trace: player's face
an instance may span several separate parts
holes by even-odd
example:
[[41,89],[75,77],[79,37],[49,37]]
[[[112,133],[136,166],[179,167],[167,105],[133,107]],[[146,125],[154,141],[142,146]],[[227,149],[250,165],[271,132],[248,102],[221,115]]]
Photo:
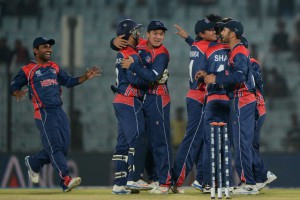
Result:
[[224,27],[221,33],[221,39],[222,37],[221,41],[225,43],[229,43],[230,39],[230,35],[231,33],[230,29],[229,29],[225,27],[225,29]]
[[152,47],[157,47],[161,46],[165,36],[165,31],[163,30],[153,30],[149,32],[147,32],[147,36],[148,40]]
[[217,39],[217,37],[215,29],[211,29],[209,30],[205,30],[205,31],[204,33],[200,33],[200,36],[204,39],[202,40],[209,41],[216,41]]
[[34,51],[36,55],[36,58],[41,61],[44,62],[45,62],[49,61],[51,57],[52,51],[51,45],[47,44],[43,45],[39,45],[38,48],[35,48]]

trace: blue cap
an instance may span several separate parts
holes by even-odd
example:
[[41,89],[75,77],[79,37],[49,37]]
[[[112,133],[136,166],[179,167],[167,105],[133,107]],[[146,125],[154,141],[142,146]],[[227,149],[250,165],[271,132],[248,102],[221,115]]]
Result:
[[152,20],[149,24],[147,28],[147,32],[149,32],[153,30],[162,30],[166,31],[167,29],[162,21],[158,20]]
[[55,40],[51,39],[48,40],[47,38],[41,36],[41,37],[34,38],[36,39],[33,41],[33,48],[36,48],[40,45],[50,44],[51,46],[55,44]]
[[240,36],[243,35],[244,31],[243,24],[242,26],[241,22],[234,20],[233,20],[223,23],[220,24],[220,27],[224,27],[228,28],[232,31],[236,33],[236,35]]
[[247,48],[248,48],[249,44],[247,39],[242,35],[243,36],[240,36],[241,41],[243,45]]
[[198,20],[196,24],[195,25],[195,33],[197,36],[200,32],[204,32],[205,30],[209,30],[214,28],[216,24],[216,23],[209,20],[205,18],[204,19]]
[[125,34],[124,39],[126,39],[126,40],[130,37],[131,33],[131,30],[135,28],[137,28],[141,26],[141,24],[138,24],[134,21],[130,19],[126,19],[122,21],[118,24],[117,29],[117,36],[119,36]]

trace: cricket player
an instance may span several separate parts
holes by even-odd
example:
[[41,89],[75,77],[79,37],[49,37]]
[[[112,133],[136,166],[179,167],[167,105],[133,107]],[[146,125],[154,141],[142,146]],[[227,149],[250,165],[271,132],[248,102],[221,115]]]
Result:
[[136,143],[139,135],[145,133],[145,121],[142,107],[143,105],[144,88],[151,83],[142,79],[141,79],[131,70],[122,68],[121,64],[122,60],[130,57],[133,61],[133,65],[136,65],[142,69],[142,63],[138,53],[135,48],[138,43],[141,32],[141,24],[138,24],[129,18],[119,23],[117,30],[117,36],[124,35],[124,39],[128,41],[127,46],[119,51],[117,55],[116,66],[116,73],[117,77],[116,82],[116,86],[112,86],[112,90],[116,95],[113,103],[116,116],[118,120],[118,136],[116,148],[113,158],[115,162],[115,179],[112,194],[130,194],[131,190],[148,190],[152,188],[147,185],[141,185],[134,180],[134,175],[135,169],[134,158]]
[[224,85],[225,88],[230,99],[230,129],[232,133],[235,153],[235,166],[239,177],[241,181],[241,183],[239,187],[232,192],[235,194],[258,194],[259,192],[256,186],[252,167],[253,161],[253,155],[252,144],[254,136],[255,114],[256,103],[254,78],[251,69],[251,64],[248,51],[242,43],[240,38],[244,31],[243,26],[240,21],[231,20],[222,24],[223,29],[221,33],[223,43],[228,43],[231,49],[227,69],[222,72],[215,72],[204,77],[205,84],[213,84]]
[[184,191],[180,188],[188,174],[197,160],[197,187],[202,187],[201,183],[203,182],[203,165],[202,158],[203,154],[204,120],[206,85],[203,80],[195,80],[195,76],[198,71],[204,70],[205,65],[205,51],[217,40],[216,33],[214,28],[216,24],[205,17],[204,19],[198,20],[195,26],[196,41],[193,41],[187,34],[181,35],[180,32],[183,29],[177,25],[174,26],[180,31],[177,34],[184,38],[188,44],[192,41],[190,53],[189,76],[190,74],[189,81],[190,89],[186,95],[186,99],[188,118],[186,133],[179,147],[174,163],[172,176],[174,184],[171,188],[174,193],[183,193]]
[[39,172],[45,164],[51,164],[55,169],[60,180],[60,185],[65,193],[80,185],[81,181],[81,177],[70,177],[66,157],[67,156],[70,144],[70,126],[66,115],[62,108],[61,90],[61,86],[70,88],[82,83],[96,76],[100,75],[101,71],[98,67],[94,67],[86,71],[84,75],[74,78],[66,73],[65,71],[54,62],[50,60],[52,52],[52,46],[56,42],[52,39],[48,39],[44,37],[36,37],[33,42],[33,50],[35,57],[35,61],[33,61],[27,65],[22,67],[11,83],[10,89],[10,93],[19,100],[23,98],[26,94],[26,90],[21,90],[23,86],[28,86],[28,94],[34,108],[34,117],[36,125],[40,132],[43,148],[41,151],[34,155],[25,157],[25,163],[27,167],[30,180],[34,183],[39,183]]
[[[277,179],[277,176],[266,168],[262,159],[259,154],[259,149],[260,145],[259,143],[260,135],[260,131],[265,120],[266,116],[266,111],[265,102],[263,94],[263,84],[261,66],[260,64],[255,58],[251,57],[252,71],[254,77],[256,89],[256,93],[257,105],[255,112],[255,130],[253,144],[253,171],[257,189],[260,190],[270,183]],[[247,39],[243,36],[241,36],[241,41],[246,48],[248,48],[248,43]]]
[[[229,123],[229,98],[223,85],[213,84],[208,84],[207,87],[207,93],[205,109],[205,133],[204,137],[203,166],[203,193],[210,193],[211,177],[211,137],[210,124],[213,122],[222,122]],[[221,72],[224,71],[228,61],[228,55],[230,48],[228,44],[222,43],[219,41],[210,46],[205,53],[206,58],[205,61],[205,72],[201,71],[197,72],[195,79],[203,78],[205,75],[217,72]],[[215,15],[211,15],[207,17],[211,17],[216,18],[215,20],[217,24],[220,22],[226,22],[232,20],[231,18],[226,18],[216,17]],[[232,178],[232,169],[230,164],[229,172],[230,184],[233,185]],[[215,28],[219,39],[221,29],[217,25]],[[229,151],[229,163],[231,163],[231,155]],[[225,177],[225,168],[223,166],[223,176]],[[193,187],[198,186],[194,183]],[[223,183],[225,183],[225,178],[223,179]]]
[[144,67],[134,65],[132,59],[124,59],[122,62],[122,67],[132,70],[137,76],[152,83],[146,88],[143,104],[143,108],[145,116],[147,133],[150,135],[150,139],[153,152],[154,162],[156,166],[159,185],[153,188],[150,192],[156,194],[167,194],[170,186],[171,186],[171,159],[170,136],[170,98],[167,83],[167,70],[169,59],[169,54],[167,49],[162,43],[165,36],[165,32],[167,29],[162,21],[158,20],[152,20],[147,27],[147,40],[141,38],[136,49],[137,49],[144,65]]

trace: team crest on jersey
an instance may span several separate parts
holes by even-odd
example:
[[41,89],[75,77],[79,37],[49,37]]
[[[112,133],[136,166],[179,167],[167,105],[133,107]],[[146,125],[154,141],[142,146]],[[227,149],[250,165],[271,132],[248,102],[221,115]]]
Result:
[[52,68],[49,70],[54,74],[56,74],[56,70]]
[[190,51],[190,57],[199,57],[199,52],[197,51]]
[[40,70],[37,70],[35,73],[37,77],[38,77],[42,76],[42,74]]
[[151,61],[150,55],[149,57],[148,55],[145,59],[147,63],[150,63]]

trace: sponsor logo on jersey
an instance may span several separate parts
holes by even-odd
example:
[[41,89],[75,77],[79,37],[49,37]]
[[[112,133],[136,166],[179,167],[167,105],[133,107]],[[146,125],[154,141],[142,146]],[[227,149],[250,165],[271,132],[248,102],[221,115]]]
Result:
[[38,77],[42,76],[42,74],[40,70],[37,70],[35,73],[37,77]]
[[46,87],[52,85],[58,85],[58,83],[56,79],[45,79],[47,80],[40,81],[42,87]]
[[215,61],[226,61],[228,59],[227,55],[215,55],[214,58]]
[[190,51],[190,57],[199,57],[199,52],[197,51]]

